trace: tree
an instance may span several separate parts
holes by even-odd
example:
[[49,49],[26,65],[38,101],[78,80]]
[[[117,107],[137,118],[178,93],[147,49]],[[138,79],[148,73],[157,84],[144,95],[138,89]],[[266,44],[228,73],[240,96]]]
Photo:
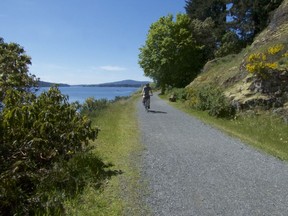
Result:
[[256,35],[262,31],[269,23],[270,13],[274,10],[279,7],[283,0],[232,0],[228,2],[232,5],[230,12],[230,16],[232,17],[232,21],[229,25],[239,36],[240,34],[241,39],[247,43],[251,43]]
[[212,28],[209,28],[210,33],[208,34],[212,35],[216,39],[214,47],[220,42],[223,34],[225,33],[226,29],[226,25],[227,7],[226,0],[186,0],[186,4],[185,8],[187,14],[193,22],[193,20],[198,20],[203,22],[207,19],[209,18],[213,20],[214,24]]
[[[213,19],[214,25],[210,30],[209,34],[215,38],[214,46],[210,45],[208,55],[210,54],[209,60],[211,59],[212,53],[218,56],[222,56],[240,51],[244,47],[252,42],[255,36],[263,30],[268,24],[271,12],[277,8],[284,0],[186,0],[186,5],[185,7],[187,15],[192,19],[192,23],[196,20],[204,22],[208,18]],[[237,49],[233,50],[232,48],[233,44],[237,44]],[[227,41],[227,37],[233,39],[233,41]],[[208,41],[203,44],[209,44]],[[193,24],[192,26],[192,33],[193,31]]]
[[232,31],[229,31],[223,35],[221,42],[221,47],[218,48],[215,53],[215,57],[223,57],[230,54],[236,54],[241,51],[241,50],[243,47],[242,41],[241,41],[236,33]]
[[38,79],[33,75],[29,73],[29,65],[31,65],[31,59],[25,52],[24,48],[19,45],[15,43],[5,43],[3,38],[0,37],[0,109],[3,100],[6,94],[6,91],[12,88],[22,92],[28,92],[32,87],[36,87],[38,84]]
[[203,48],[203,60],[208,61],[206,60],[210,60],[214,58],[214,53],[217,48],[217,36],[211,31],[215,26],[215,24],[211,17],[209,17],[203,21],[196,19],[191,20],[190,29],[193,36],[198,46],[202,46]]
[[185,7],[187,15],[192,19],[190,20],[197,19],[203,21],[210,17],[211,17],[214,22],[216,27],[221,26],[226,23],[226,13],[227,15],[226,6],[226,0],[186,0],[186,5]]
[[153,79],[164,89],[166,84],[175,87],[183,87],[190,83],[195,78],[203,64],[202,55],[202,47],[197,46],[196,42],[189,29],[190,21],[189,17],[184,14],[177,14],[175,22],[173,19],[173,15],[169,15],[165,17],[162,17],[156,22],[151,25],[148,33],[145,45],[140,48],[139,60],[139,64],[143,69],[145,75]]

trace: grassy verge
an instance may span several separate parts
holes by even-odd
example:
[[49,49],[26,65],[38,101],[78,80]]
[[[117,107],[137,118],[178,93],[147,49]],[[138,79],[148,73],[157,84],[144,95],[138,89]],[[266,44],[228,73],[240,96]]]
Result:
[[[193,110],[189,108],[182,102],[178,102],[174,103],[170,102],[169,103],[179,109],[187,113],[196,117],[202,121],[215,127],[227,133],[232,136],[236,137],[240,139],[251,146],[261,150],[282,160],[288,161],[288,125],[283,122],[280,118],[267,112],[263,112],[239,114],[236,118],[231,120],[212,117],[206,112]],[[165,95],[161,97],[165,100]]]
[[96,190],[91,187],[86,187],[84,194],[77,199],[67,203],[67,215],[107,215],[111,216],[116,215],[146,215],[147,211],[141,202],[141,193],[146,192],[143,188],[144,183],[140,183],[140,173],[138,165],[140,162],[140,155],[142,148],[140,142],[136,115],[135,104],[137,98],[132,98],[125,100],[121,100],[111,105],[101,113],[102,114],[93,121],[101,130],[98,138],[95,142],[96,148],[95,153],[101,157],[105,163],[110,163],[114,165],[108,169],[117,170],[119,174],[111,177],[106,183],[102,190]]

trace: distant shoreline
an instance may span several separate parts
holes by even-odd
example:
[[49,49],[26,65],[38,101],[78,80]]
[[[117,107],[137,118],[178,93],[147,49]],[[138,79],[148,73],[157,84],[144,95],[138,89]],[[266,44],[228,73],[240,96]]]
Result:
[[149,83],[149,81],[142,81],[128,80],[124,80],[122,81],[114,82],[110,83],[96,84],[86,84],[72,85],[60,83],[53,83],[41,81],[39,81],[39,87],[49,87],[57,85],[57,86],[62,87],[134,87],[136,88],[141,87],[147,83]]

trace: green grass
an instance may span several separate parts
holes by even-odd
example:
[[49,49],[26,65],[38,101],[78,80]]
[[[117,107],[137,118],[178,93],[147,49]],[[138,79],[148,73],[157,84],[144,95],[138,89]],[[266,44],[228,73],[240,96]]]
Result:
[[255,148],[265,152],[278,158],[282,160],[288,161],[288,125],[283,122],[279,117],[268,112],[260,111],[251,113],[239,114],[236,118],[231,120],[218,118],[213,117],[209,116],[207,112],[193,110],[187,107],[183,102],[179,102],[173,103],[169,102],[170,104],[183,111],[199,119],[204,122],[213,126],[223,131],[232,136],[236,137],[240,139],[244,142]]
[[115,103],[102,112],[100,116],[93,120],[93,123],[101,129],[98,139],[95,142],[96,148],[95,153],[101,157],[105,163],[111,163],[115,166],[109,169],[122,171],[122,174],[117,175],[108,180],[101,190],[97,190],[92,187],[87,187],[83,195],[80,196],[75,200],[67,202],[67,215],[86,215],[101,215],[105,216],[122,215],[149,215],[148,209],[142,204],[141,195],[146,194],[145,183],[140,180],[140,170],[138,166],[140,163],[140,155],[143,148],[139,139],[139,133],[136,115],[136,108],[135,103],[137,99],[136,97],[126,100],[122,100]]

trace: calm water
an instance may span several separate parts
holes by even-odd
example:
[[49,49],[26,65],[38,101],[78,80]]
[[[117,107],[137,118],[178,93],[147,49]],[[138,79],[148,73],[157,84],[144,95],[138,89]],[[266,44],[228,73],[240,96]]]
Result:
[[[138,90],[138,88],[130,87],[58,87],[62,94],[70,96],[69,97],[69,102],[73,102],[78,101],[81,103],[85,102],[86,99],[90,97],[94,97],[96,99],[102,99],[102,98],[106,99],[111,100],[115,99],[116,96],[129,96],[133,93]],[[37,94],[39,94],[44,91],[48,91],[50,87],[41,87]]]

